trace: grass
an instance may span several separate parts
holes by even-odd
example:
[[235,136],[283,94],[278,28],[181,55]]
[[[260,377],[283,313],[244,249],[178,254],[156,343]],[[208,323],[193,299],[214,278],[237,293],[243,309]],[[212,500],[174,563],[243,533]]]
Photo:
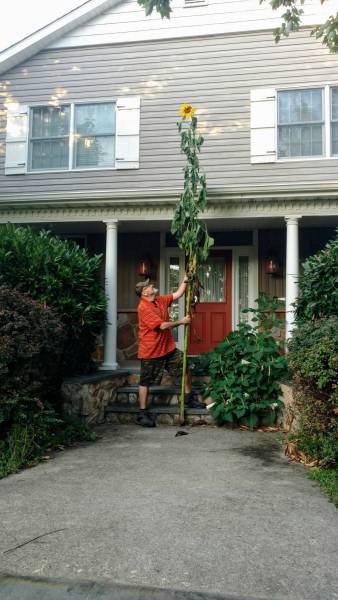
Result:
[[75,419],[70,417],[65,417],[53,426],[47,427],[45,430],[37,429],[31,424],[13,424],[9,433],[4,440],[0,440],[0,479],[12,474],[19,472],[22,468],[33,466],[44,459],[44,457],[54,450],[61,450],[65,447],[74,446],[77,442],[84,441],[95,441],[97,438],[97,434]]
[[334,469],[324,469],[319,467],[309,470],[309,477],[314,480],[318,482],[320,486],[334,504],[338,509],[338,472]]

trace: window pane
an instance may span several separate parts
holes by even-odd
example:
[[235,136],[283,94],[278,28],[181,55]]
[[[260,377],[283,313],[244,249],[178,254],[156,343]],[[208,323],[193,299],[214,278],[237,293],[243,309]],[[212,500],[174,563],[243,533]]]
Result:
[[290,107],[290,102],[289,93],[287,92],[282,92],[278,94],[278,121],[280,124],[289,123],[290,121],[290,113],[289,115]]
[[208,259],[208,263],[199,267],[198,270],[198,275],[202,286],[200,300],[202,302],[225,302],[225,260],[221,257],[212,257]]
[[323,99],[322,90],[312,90],[311,95],[311,120],[314,121],[322,121],[323,119],[323,112],[322,101]]
[[105,103],[101,104],[76,105],[75,110],[75,132],[81,135],[90,135],[94,136],[106,134],[111,135],[115,134],[115,105],[112,103]]
[[75,166],[84,168],[89,167],[108,167],[114,166],[115,160],[115,136],[106,136],[102,137],[96,136],[87,136],[76,139],[75,148]]
[[248,286],[249,264],[249,258],[246,256],[240,256],[239,259],[239,321],[241,322],[248,321],[248,313],[242,313],[243,309],[248,309]]
[[69,151],[69,145],[68,138],[36,141],[31,142],[31,167],[33,170],[48,169],[68,169]]
[[[179,286],[179,257],[170,257],[169,262],[167,276],[167,293],[169,293],[177,290]],[[176,321],[179,320],[179,305],[178,301],[173,302],[169,309],[170,320]],[[171,329],[175,342],[179,341],[178,340],[178,328]]]
[[301,93],[299,92],[290,92],[290,123],[296,123],[300,121],[301,119]]
[[323,152],[323,125],[308,125],[278,126],[278,158],[302,157],[322,156]]
[[338,123],[332,123],[331,129],[332,143],[332,154],[337,155],[338,155]]
[[32,138],[47,138],[63,136],[69,136],[69,119],[70,111],[69,106],[62,106],[60,107],[41,107],[33,108],[32,127]]
[[338,88],[336,87],[331,89],[331,105],[332,109],[331,112],[332,116],[332,120],[338,120]]

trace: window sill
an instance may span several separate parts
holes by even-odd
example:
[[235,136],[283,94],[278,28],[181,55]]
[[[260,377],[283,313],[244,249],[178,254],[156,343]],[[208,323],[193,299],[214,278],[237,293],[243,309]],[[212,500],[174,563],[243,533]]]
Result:
[[34,174],[38,174],[47,173],[45,174],[54,173],[65,173],[82,172],[105,171],[112,171],[119,170],[118,167],[91,167],[93,168],[89,168],[63,169],[56,169],[34,170],[30,170],[25,173],[28,175]]

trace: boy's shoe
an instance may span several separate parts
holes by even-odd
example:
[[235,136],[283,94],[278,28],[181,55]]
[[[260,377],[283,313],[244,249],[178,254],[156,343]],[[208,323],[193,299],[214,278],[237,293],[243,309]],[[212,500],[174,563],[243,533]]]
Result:
[[143,411],[140,411],[137,416],[137,423],[142,426],[145,427],[156,427],[156,423],[150,415]]
[[194,392],[190,392],[189,394],[185,394],[184,400],[184,404],[185,408],[190,408],[203,409],[205,408],[205,404],[200,402]]

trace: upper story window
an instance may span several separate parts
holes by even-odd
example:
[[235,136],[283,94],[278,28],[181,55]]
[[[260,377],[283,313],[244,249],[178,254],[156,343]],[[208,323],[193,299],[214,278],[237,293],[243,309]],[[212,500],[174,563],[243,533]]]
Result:
[[[319,157],[323,155],[323,132],[324,126],[323,103],[323,89],[307,89],[305,90],[284,91],[278,92],[278,158]],[[337,110],[338,108],[338,96],[337,98]]]
[[338,154],[338,87],[333,87],[335,88],[331,88],[331,154],[337,156]]
[[271,87],[253,89],[250,93],[250,159],[251,163],[273,163],[277,161],[332,159],[338,159],[338,85],[326,85],[301,89],[277,90]]
[[30,168],[33,170],[56,169],[69,169],[69,147],[70,125],[70,105],[58,107],[37,107],[32,109],[30,145]]
[[32,107],[31,113],[30,156],[30,170],[57,170],[101,168],[115,167],[115,103],[92,103],[87,104],[64,105],[59,107]]
[[111,100],[89,101],[73,103],[69,102],[59,106],[31,106],[14,102],[6,106],[7,118],[6,129],[5,174],[10,175],[44,172],[99,169],[139,169],[140,128],[140,116],[141,100],[139,96],[126,96]]

